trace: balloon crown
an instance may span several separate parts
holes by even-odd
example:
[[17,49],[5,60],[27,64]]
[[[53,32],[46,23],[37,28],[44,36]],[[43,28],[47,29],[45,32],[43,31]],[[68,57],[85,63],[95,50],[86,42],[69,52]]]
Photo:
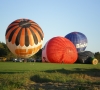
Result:
[[30,24],[29,20],[25,19],[21,19],[20,23],[19,21],[19,26],[25,28],[27,28],[31,26],[31,22]]

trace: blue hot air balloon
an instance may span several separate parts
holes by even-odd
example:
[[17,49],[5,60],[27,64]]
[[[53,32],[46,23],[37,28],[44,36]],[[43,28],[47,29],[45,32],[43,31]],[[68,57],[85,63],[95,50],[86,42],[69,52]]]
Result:
[[83,33],[79,32],[72,32],[68,34],[64,37],[70,40],[71,42],[72,40],[72,42],[75,46],[79,54],[79,52],[82,52],[86,49],[87,45],[87,41],[88,43],[87,38]]

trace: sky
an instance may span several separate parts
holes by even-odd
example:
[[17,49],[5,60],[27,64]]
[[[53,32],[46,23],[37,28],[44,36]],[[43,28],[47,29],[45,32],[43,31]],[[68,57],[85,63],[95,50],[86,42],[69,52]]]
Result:
[[100,14],[100,0],[1,0],[0,3],[0,21],[1,19],[0,26],[0,41],[5,43],[5,33],[7,28],[9,24],[15,20],[23,18],[26,18],[35,21],[42,29],[44,33],[44,36],[43,47],[47,41],[52,38],[58,36],[63,36],[63,37],[69,33],[75,31],[83,33],[87,38],[88,42],[88,44],[85,51],[100,52]]

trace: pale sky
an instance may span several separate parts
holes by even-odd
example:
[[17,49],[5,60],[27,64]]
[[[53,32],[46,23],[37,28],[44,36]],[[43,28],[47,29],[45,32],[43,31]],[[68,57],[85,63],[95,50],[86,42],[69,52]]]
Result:
[[27,18],[32,20],[36,22],[42,29],[44,33],[44,40],[43,45],[50,39],[53,37],[58,36],[63,36],[63,37],[67,34],[74,31],[80,32],[86,35],[86,36],[88,40],[88,44],[86,50],[94,52],[100,52],[100,14],[100,0],[1,0],[0,5],[0,21],[1,19],[0,28],[0,41],[5,43],[5,33],[7,28],[10,23],[17,19],[23,18]]

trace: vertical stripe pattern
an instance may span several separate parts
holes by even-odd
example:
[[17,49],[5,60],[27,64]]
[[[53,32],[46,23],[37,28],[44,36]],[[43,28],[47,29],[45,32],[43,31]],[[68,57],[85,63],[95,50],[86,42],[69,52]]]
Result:
[[35,44],[36,45],[43,40],[44,36],[43,32],[39,25],[35,22],[31,20],[27,19],[20,19],[16,20],[9,25],[6,31],[5,36],[7,40],[8,38],[8,42],[11,42],[12,44],[16,44],[16,46],[21,45],[19,46],[24,46],[24,44],[27,48],[29,45],[33,46]]

